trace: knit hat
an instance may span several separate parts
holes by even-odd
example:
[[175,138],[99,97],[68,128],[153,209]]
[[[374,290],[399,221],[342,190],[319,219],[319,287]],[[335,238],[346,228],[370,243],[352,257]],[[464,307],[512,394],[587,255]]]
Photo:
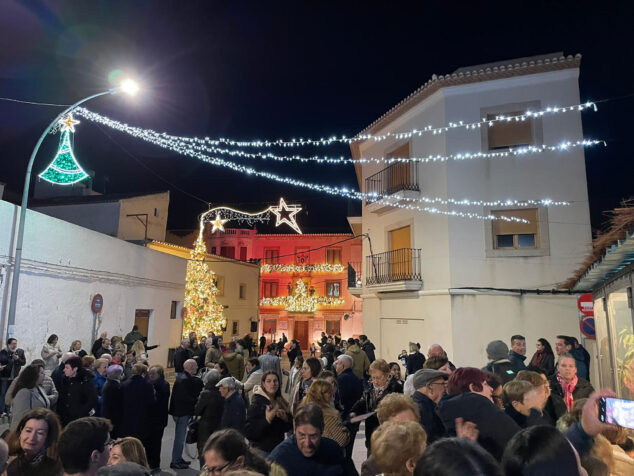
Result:
[[421,369],[414,373],[413,378],[413,384],[415,391],[425,386],[430,382],[439,378],[448,379],[449,375],[445,372],[437,370],[431,369]]
[[495,361],[508,358],[509,350],[507,345],[503,341],[499,340],[496,340],[489,343],[486,348],[487,356],[490,360]]

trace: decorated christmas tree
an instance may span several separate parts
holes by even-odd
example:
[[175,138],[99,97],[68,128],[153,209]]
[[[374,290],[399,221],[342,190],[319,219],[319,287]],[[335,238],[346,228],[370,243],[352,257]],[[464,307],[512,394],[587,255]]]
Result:
[[70,185],[81,181],[89,177],[81,167],[74,156],[72,149],[70,138],[71,132],[74,132],[74,125],[78,123],[69,115],[64,121],[60,121],[62,134],[59,147],[56,156],[48,166],[39,176],[41,178],[52,183],[62,185]]
[[204,261],[206,254],[206,248],[201,230],[195,244],[194,248],[191,252],[187,267],[184,307],[186,311],[183,324],[183,335],[187,336],[192,331],[199,335],[206,335],[210,331],[221,335],[226,325],[226,320],[223,316],[223,306],[215,300],[218,291],[216,285],[215,275]]

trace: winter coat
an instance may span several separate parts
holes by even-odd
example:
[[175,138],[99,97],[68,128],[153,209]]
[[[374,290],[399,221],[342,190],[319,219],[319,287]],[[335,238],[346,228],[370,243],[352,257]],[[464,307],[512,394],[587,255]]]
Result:
[[174,353],[173,359],[174,367],[174,371],[177,373],[183,373],[184,371],[183,365],[186,360],[192,358],[193,353],[188,349],[179,346]]
[[300,349],[298,345],[295,345],[295,347],[291,349],[288,350],[287,354],[289,361],[291,369],[292,368],[297,357],[302,355],[301,349]]
[[522,370],[526,370],[526,366],[524,362],[526,360],[526,356],[515,352],[516,351],[510,350],[509,353],[508,358],[509,360],[513,365],[517,373],[518,372]]
[[204,385],[201,379],[185,372],[176,379],[173,385],[169,408],[169,413],[175,417],[186,416],[193,416],[196,403]]
[[438,412],[449,435],[456,436],[455,419],[459,417],[476,424],[479,432],[478,443],[500,462],[504,449],[510,439],[521,429],[513,419],[486,397],[472,392],[467,393],[451,395],[439,402]]
[[336,442],[341,448],[345,448],[348,443],[349,443],[350,433],[347,427],[343,425],[341,415],[338,410],[331,406],[322,409],[324,418],[324,427],[323,436],[331,439]]
[[251,401],[252,394],[255,386],[260,386],[263,374],[262,370],[257,366],[251,373],[246,376],[243,387],[244,394],[247,402]]
[[59,364],[60,358],[62,354],[61,348],[57,345],[54,346],[45,342],[41,351],[41,356],[44,361],[45,365],[45,371],[52,372]]
[[374,352],[376,348],[373,343],[368,340],[367,340],[361,345],[361,349],[365,352],[371,364],[373,362],[376,360],[375,356],[375,352]]
[[62,384],[64,377],[65,377],[63,372],[65,365],[66,364],[60,364],[56,369],[51,372],[51,378],[58,392],[61,390]]
[[219,362],[222,355],[221,350],[213,346],[207,350],[205,356],[205,366],[208,367],[213,367],[213,363],[214,364]]
[[64,377],[59,395],[57,410],[63,426],[79,418],[89,416],[90,412],[97,406],[97,393],[93,383],[94,375],[86,369],[79,368],[75,377],[70,378]]
[[113,429],[111,435],[114,439],[123,436],[123,410],[122,412],[123,404],[121,384],[120,380],[111,379],[107,379],[102,391],[102,417],[109,419],[113,425]]
[[[376,411],[379,403],[385,396],[391,393],[403,393],[403,387],[395,378],[389,377],[385,390],[380,397],[377,397],[373,386],[371,383],[368,388],[364,390],[361,399],[354,404],[350,411],[358,415]],[[375,414],[369,417],[365,420],[366,448],[370,449],[370,444],[371,436],[374,431],[379,425],[378,419],[375,412]]]
[[343,475],[343,454],[342,450],[336,442],[326,437],[321,437],[318,449],[312,457],[308,458],[304,457],[297,445],[296,435],[292,435],[277,446],[269,455],[268,459],[272,464],[269,476],[293,476],[297,475],[306,476],[339,476]]
[[107,378],[96,371],[95,370],[94,375],[93,384],[95,387],[98,397],[97,412],[95,416],[101,416],[102,396],[103,388],[107,380]]
[[160,379],[151,383],[154,389],[155,399],[155,403],[152,409],[151,413],[150,426],[155,429],[163,430],[167,426],[168,420],[168,411],[170,395],[170,388],[169,383],[166,382],[164,378],[160,378]]
[[445,436],[446,432],[443,422],[437,412],[437,404],[428,397],[419,391],[415,391],[412,398],[414,402],[419,408],[420,422],[427,435],[427,440],[428,444],[432,444],[435,441]]
[[134,344],[137,340],[141,340],[145,337],[138,331],[132,331],[127,334],[126,335],[123,341],[126,345],[130,346]]
[[109,348],[105,348],[102,346],[100,346],[93,354],[96,360],[97,359],[101,358],[104,354],[111,354],[111,350]]
[[278,376],[280,384],[281,386],[282,380],[282,375],[280,358],[277,356],[269,352],[265,354],[260,355],[258,359],[260,363],[260,367],[263,373],[263,374],[270,370],[276,372]]
[[487,371],[496,375],[501,379],[504,384],[512,380],[516,377],[517,372],[515,366],[511,363],[509,359],[501,359],[494,361],[490,362],[481,370]]
[[360,399],[363,394],[363,384],[354,374],[350,368],[349,368],[341,372],[337,377],[338,391],[343,408],[343,417],[346,418],[350,412],[353,405]]
[[531,426],[554,426],[549,422],[548,418],[544,418],[541,413],[541,412],[533,408],[530,410],[530,414],[531,415],[527,416],[517,411],[512,405],[508,405],[505,409],[505,413],[509,416],[516,422],[519,427],[523,429],[527,428]]
[[153,386],[142,376],[138,375],[134,375],[121,385],[122,391],[122,407],[118,410],[123,412],[123,432],[125,436],[133,436],[145,443],[149,434],[150,422],[153,408],[156,403]]
[[536,362],[538,356],[540,352],[538,350],[533,356],[529,365],[529,366],[533,366],[541,369],[545,372],[547,376],[551,376],[555,372],[554,359],[554,354],[548,353],[543,352],[543,355],[538,364]]
[[225,398],[223,411],[219,429],[233,428],[243,434],[245,429],[245,424],[246,410],[244,401],[236,389],[229,397]]
[[9,462],[6,472],[6,476],[61,476],[63,473],[62,465],[60,460],[54,460],[46,456],[39,462],[34,464],[28,459],[21,449],[17,456],[11,460]]
[[353,364],[352,369],[354,374],[358,379],[362,380],[369,369],[370,362],[366,353],[362,351],[358,345],[354,344],[349,346],[345,354],[351,356],[353,360]]
[[425,356],[419,352],[413,352],[408,355],[407,360],[407,374],[410,375],[414,374],[417,371],[423,368],[423,366],[426,360]]
[[242,355],[236,352],[228,352],[221,357],[221,361],[225,363],[228,369],[231,376],[238,380],[241,380],[244,373],[244,359]]
[[[6,366],[0,373],[0,379],[14,379],[20,372],[21,367],[25,365],[26,361],[23,349],[18,348],[13,352],[7,349],[0,350],[0,365],[4,365]],[[12,358],[15,353],[19,357],[17,359]]]
[[292,416],[289,411],[288,403],[282,399],[278,400],[281,408],[285,408],[287,412],[287,422],[276,416],[270,423],[266,420],[266,408],[273,404],[268,396],[261,387],[257,386],[254,391],[251,403],[247,411],[247,416],[245,428],[245,435],[252,445],[267,453],[271,452],[276,446],[284,440],[284,434],[292,428]]
[[197,402],[195,406],[195,415],[200,417],[198,427],[198,445],[199,453],[202,454],[202,449],[209,436],[219,428],[224,406],[224,401],[218,389],[213,385],[204,388],[200,394]]
[[17,427],[22,417],[29,411],[36,408],[50,408],[50,402],[44,391],[41,387],[37,386],[31,389],[23,388],[18,391],[12,401],[11,408],[11,422],[10,429],[13,430]]
[[[565,404],[563,390],[557,379],[556,374],[549,379],[551,390],[551,396],[554,408],[554,412],[556,419],[557,419],[567,412],[567,408]],[[572,393],[573,395],[573,401],[580,399],[589,397],[590,394],[594,392],[594,389],[590,382],[578,376],[578,381]]]
[[589,355],[585,349],[581,346],[577,347],[579,348],[574,348],[570,351],[570,355],[575,359],[577,368],[577,375],[581,378],[588,380],[589,376],[589,371],[587,363],[590,359]]

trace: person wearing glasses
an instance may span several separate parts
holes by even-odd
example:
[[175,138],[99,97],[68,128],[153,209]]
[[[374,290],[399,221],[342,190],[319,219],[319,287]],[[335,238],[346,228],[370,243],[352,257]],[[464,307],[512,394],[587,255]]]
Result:
[[271,452],[268,458],[271,463],[270,476],[318,475],[323,476],[343,476],[343,466],[344,460],[343,451],[335,441],[323,436],[324,424],[323,412],[320,406],[315,403],[309,402],[300,405],[294,415],[294,434],[282,442]]
[[203,453],[205,465],[201,468],[201,472],[200,476],[216,476],[239,470],[246,471],[253,471],[260,474],[269,474],[268,463],[249,449],[248,443],[244,436],[234,429],[224,429],[215,432],[208,439],[203,448]]
[[413,381],[415,392],[412,398],[418,407],[420,414],[420,422],[427,435],[427,440],[429,444],[445,436],[446,431],[441,419],[437,413],[437,405],[446,392],[447,382],[449,375],[442,371],[430,369],[421,369],[414,373]]

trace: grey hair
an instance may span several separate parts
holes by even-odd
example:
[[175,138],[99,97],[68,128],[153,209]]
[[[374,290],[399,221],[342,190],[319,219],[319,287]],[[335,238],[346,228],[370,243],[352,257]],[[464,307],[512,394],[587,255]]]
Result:
[[120,380],[122,375],[124,371],[122,366],[118,365],[110,365],[107,369],[107,378],[116,380]]
[[346,368],[349,368],[353,366],[353,359],[350,355],[344,354],[338,356],[337,360],[342,362]]
[[215,386],[220,380],[220,373],[218,370],[214,369],[210,369],[204,374],[203,378],[203,382],[206,387],[209,383],[210,384]]

